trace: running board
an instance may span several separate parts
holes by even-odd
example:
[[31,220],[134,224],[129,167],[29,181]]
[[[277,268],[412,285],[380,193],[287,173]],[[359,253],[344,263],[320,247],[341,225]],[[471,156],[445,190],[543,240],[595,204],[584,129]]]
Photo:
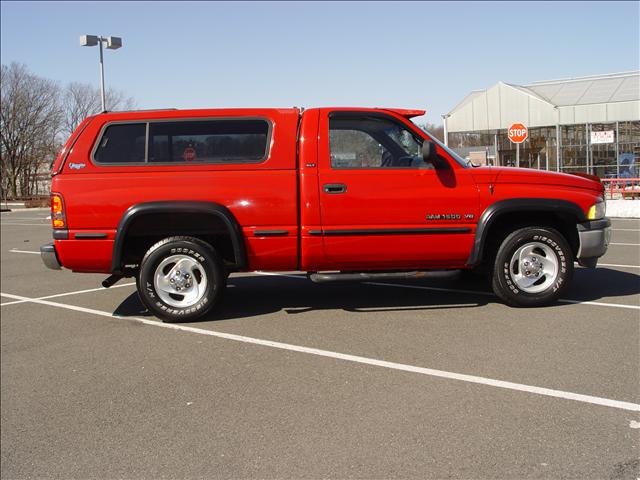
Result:
[[423,271],[412,271],[408,272],[342,272],[320,273],[312,273],[308,275],[309,279],[315,283],[325,283],[345,281],[349,282],[358,281],[362,281],[398,279],[411,279],[423,277],[427,275],[427,272]]

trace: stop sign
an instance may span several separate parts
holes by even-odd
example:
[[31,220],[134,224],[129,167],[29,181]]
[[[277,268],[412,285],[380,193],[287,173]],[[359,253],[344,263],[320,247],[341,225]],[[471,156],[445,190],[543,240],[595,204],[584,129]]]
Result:
[[519,144],[524,142],[528,137],[528,129],[524,124],[520,123],[514,123],[509,127],[508,132],[508,137],[512,143],[515,143]]
[[196,159],[196,153],[195,149],[191,147],[187,147],[184,151],[182,156],[185,161],[192,161]]

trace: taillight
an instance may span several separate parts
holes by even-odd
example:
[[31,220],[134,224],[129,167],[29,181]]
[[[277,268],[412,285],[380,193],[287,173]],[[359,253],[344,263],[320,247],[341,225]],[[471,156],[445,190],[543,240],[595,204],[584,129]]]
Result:
[[66,220],[63,200],[61,195],[56,193],[51,193],[51,215],[52,225],[54,229],[61,229],[66,228]]

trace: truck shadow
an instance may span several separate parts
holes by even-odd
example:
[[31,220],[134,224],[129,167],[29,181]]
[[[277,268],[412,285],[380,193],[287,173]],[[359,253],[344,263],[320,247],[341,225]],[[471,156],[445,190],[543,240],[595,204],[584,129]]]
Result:
[[[223,298],[216,310],[200,321],[239,319],[283,311],[291,315],[324,310],[340,310],[357,313],[423,311],[434,311],[446,309],[473,309],[487,304],[500,302],[490,292],[488,282],[480,278],[471,278],[453,273],[446,276],[410,281],[331,284],[316,285],[301,275],[295,278],[280,276],[244,275],[231,277]],[[604,268],[594,270],[576,268],[572,287],[565,297],[580,301],[595,301],[607,297],[623,297],[640,294],[640,275]],[[134,292],[118,306],[114,314],[121,316],[150,316]],[[415,288],[397,288],[394,284],[410,286]],[[469,290],[477,293],[458,291]]]
[[571,288],[564,297],[581,301],[596,301],[608,297],[622,297],[640,294],[640,275],[604,267],[599,267],[595,269],[576,268]]
[[[291,315],[324,310],[341,310],[355,313],[392,312],[470,308],[475,308],[486,304],[490,297],[474,295],[463,295],[414,289],[397,288],[366,283],[315,284],[302,275],[296,278],[278,276],[244,275],[230,277],[228,286],[220,303],[213,313],[202,319],[202,321],[224,320],[245,318],[283,311]],[[118,306],[113,314],[121,316],[150,316],[135,292]],[[431,285],[443,288],[453,288],[457,282],[457,274],[450,274],[453,280],[445,281],[429,281],[411,282],[412,285],[427,286]]]
[[[569,290],[561,298],[579,301],[596,301],[608,298],[611,303],[615,303],[615,299],[611,300],[612,297],[624,297],[640,294],[640,275],[604,267],[599,267],[595,269],[581,268],[576,265],[573,278]],[[478,290],[489,291],[489,281],[481,279],[471,279],[466,278],[457,284],[457,288],[472,290]],[[499,303],[497,298],[493,297],[492,302]],[[557,305],[563,305],[560,301]]]

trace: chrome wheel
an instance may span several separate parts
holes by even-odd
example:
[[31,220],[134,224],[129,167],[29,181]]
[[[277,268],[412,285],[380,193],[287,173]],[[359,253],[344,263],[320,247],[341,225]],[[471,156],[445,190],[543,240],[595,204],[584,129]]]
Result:
[[509,272],[512,280],[522,291],[533,294],[542,292],[554,284],[558,276],[559,268],[559,263],[555,252],[546,244],[539,242],[529,242],[517,249],[511,258]]
[[180,254],[170,256],[165,259],[157,266],[154,276],[154,283],[155,289],[158,295],[163,302],[171,306],[181,308],[189,307],[196,304],[202,299],[206,292],[207,286],[207,277],[205,272],[201,265],[193,257]]

